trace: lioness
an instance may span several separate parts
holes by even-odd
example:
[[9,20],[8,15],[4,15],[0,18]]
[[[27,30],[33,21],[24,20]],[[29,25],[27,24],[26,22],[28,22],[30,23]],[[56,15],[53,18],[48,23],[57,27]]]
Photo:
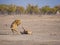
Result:
[[23,26],[22,29],[23,27],[23,32],[20,33],[23,34],[27,34],[31,35],[32,33],[32,31],[28,30],[26,30]]
[[19,30],[16,30],[19,25],[21,24],[21,20],[17,20],[13,21],[13,23],[11,25],[11,30],[13,33],[14,35],[14,32],[18,32],[16,33],[21,34],[17,31]]

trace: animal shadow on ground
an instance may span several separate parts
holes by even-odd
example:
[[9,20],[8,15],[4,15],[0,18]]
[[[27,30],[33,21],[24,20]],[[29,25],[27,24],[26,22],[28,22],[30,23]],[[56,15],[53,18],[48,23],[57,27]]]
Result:
[[0,35],[10,35],[5,33],[4,33],[0,33]]

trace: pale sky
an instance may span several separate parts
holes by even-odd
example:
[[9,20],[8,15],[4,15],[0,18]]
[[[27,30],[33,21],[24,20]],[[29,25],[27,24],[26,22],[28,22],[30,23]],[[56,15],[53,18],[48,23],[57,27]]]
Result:
[[20,6],[26,7],[28,4],[37,5],[40,7],[42,7],[46,5],[50,5],[48,6],[53,7],[57,5],[60,5],[60,0],[0,0],[0,4],[14,4]]

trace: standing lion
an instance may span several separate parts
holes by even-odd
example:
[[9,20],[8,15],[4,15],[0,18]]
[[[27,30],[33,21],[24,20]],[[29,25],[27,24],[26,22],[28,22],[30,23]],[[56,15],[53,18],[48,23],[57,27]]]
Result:
[[13,23],[11,25],[11,30],[13,33],[13,35],[15,31],[16,32],[19,34],[21,33],[19,31],[18,33],[17,27],[21,24],[21,20],[17,20],[13,21]]

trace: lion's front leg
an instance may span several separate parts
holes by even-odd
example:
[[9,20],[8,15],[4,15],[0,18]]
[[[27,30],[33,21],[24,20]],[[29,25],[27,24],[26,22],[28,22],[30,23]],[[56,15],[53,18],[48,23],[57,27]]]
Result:
[[16,34],[20,34],[20,32],[19,31],[15,29],[14,31],[18,33]]

